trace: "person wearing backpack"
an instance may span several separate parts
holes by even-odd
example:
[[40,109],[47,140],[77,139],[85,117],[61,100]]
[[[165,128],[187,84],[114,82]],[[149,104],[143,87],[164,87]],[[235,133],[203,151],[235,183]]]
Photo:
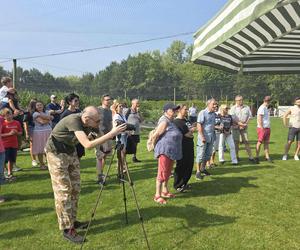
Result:
[[154,201],[160,204],[166,204],[167,202],[164,198],[173,198],[176,196],[169,192],[168,185],[168,181],[171,175],[172,170],[174,161],[182,159],[182,134],[173,122],[174,117],[176,112],[180,107],[175,105],[171,103],[166,103],[163,108],[164,114],[160,118],[158,122],[157,128],[155,130],[153,137],[155,144],[154,151],[154,155],[158,160],[158,172],[156,182],[156,192],[154,197]]

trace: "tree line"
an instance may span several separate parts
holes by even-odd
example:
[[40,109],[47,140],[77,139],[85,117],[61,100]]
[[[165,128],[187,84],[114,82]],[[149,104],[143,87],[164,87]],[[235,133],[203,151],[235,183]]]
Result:
[[[72,76],[56,77],[48,72],[44,73],[35,68],[29,69],[25,69],[18,67],[17,71],[18,79],[17,88],[21,90],[27,90],[37,92],[49,93],[58,91],[67,92],[71,91],[84,94],[88,96],[98,96],[104,93],[109,93],[115,98],[127,98],[138,97],[145,100],[173,100],[175,89],[176,100],[191,100],[196,99],[204,101],[212,96],[220,100],[232,100],[236,94],[241,94],[248,100],[252,102],[259,102],[266,95],[270,95],[281,105],[286,104],[290,104],[295,96],[300,96],[300,74],[280,75],[269,75],[265,74],[253,75],[232,74],[212,68],[200,65],[193,64],[190,60],[192,51],[192,46],[180,41],[173,41],[169,48],[162,52],[158,50],[130,55],[125,59],[120,62],[113,62],[104,69],[95,74],[87,73],[80,76]],[[0,77],[4,75],[11,75],[11,72],[7,72],[0,65]]]

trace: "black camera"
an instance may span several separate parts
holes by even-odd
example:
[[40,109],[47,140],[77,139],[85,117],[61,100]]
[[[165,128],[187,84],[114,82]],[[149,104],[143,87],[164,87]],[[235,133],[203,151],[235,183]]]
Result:
[[120,120],[116,120],[117,127],[118,126],[122,124],[126,123],[126,129],[124,130],[129,131],[135,131],[136,129],[136,127],[134,125],[127,123],[124,121]]
[[92,139],[95,140],[98,136],[99,135],[95,132],[90,132],[88,136]]

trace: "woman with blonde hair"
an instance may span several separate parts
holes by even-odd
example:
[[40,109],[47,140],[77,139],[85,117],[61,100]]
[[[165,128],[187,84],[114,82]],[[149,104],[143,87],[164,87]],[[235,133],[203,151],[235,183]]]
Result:
[[[112,106],[111,109],[113,114],[113,127],[115,127],[121,124],[121,123],[125,123],[128,121],[123,113],[123,110],[124,104],[116,101]],[[121,160],[122,166],[125,168],[122,170],[126,170],[127,169],[126,154],[126,149],[128,133],[125,131],[117,136],[116,137],[116,141],[117,145],[118,143],[122,145],[121,150]]]
[[232,126],[236,123],[228,112],[230,108],[229,107],[228,105],[224,104],[223,103],[220,107],[220,127],[219,148],[219,161],[222,165],[223,164],[225,163],[224,156],[224,143],[225,141],[229,145],[232,164],[237,165],[238,163],[236,155],[235,146],[232,133]]

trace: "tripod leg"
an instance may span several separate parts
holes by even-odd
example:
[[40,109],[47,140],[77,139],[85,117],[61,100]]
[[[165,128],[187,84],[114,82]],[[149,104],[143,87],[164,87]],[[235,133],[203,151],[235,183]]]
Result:
[[[81,248],[79,249],[83,249],[83,245],[85,241],[87,235],[92,221],[95,215],[96,210],[100,201],[100,199],[102,194],[103,188],[104,190],[104,185],[101,185],[101,187],[99,191],[95,206],[92,211],[91,217],[88,224],[87,228],[84,235],[83,242],[81,244]],[[116,152],[116,150],[115,150],[111,158],[110,163],[108,167],[104,178],[104,182],[105,182],[112,165],[113,160]]]
[[127,200],[126,196],[125,185],[124,181],[122,181],[123,197],[124,204],[125,214],[125,223],[128,224],[128,219],[127,204]]
[[129,170],[127,165],[127,163],[125,168],[128,180],[134,199],[136,206],[137,213],[141,224],[142,229],[146,243],[148,249],[150,250],[150,247],[148,239],[144,225],[144,223],[143,218],[141,214],[139,205],[137,200],[136,193],[134,188],[134,184],[130,176]]
[[122,184],[123,196],[124,205],[125,217],[125,223],[128,224],[128,218],[127,205],[127,201],[125,185],[124,172],[123,161],[121,153],[122,154],[121,150],[120,149],[117,154],[118,160],[118,176],[119,182],[123,183]]

